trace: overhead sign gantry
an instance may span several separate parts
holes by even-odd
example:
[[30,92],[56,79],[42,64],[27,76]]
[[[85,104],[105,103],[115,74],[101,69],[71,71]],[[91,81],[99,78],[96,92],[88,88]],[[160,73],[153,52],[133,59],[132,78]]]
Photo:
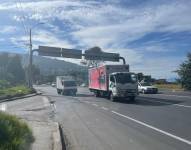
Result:
[[39,45],[39,49],[36,50],[40,56],[45,56],[58,57],[71,58],[78,59],[82,59],[82,57],[83,55],[86,60],[99,60],[108,61],[119,62],[120,59],[122,59],[124,64],[125,64],[125,59],[122,57],[117,53],[110,53],[104,52],[98,47],[94,47],[87,50],[86,49],[84,53],[82,53],[82,50],[72,49],[62,48],[58,47],[40,46]]

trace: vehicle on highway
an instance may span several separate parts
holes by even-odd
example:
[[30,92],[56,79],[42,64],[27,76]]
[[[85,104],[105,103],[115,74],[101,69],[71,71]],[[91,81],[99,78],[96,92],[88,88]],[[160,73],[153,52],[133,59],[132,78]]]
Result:
[[88,86],[84,83],[83,83],[79,86],[84,87]]
[[89,89],[90,91],[95,93],[96,97],[100,97],[105,96],[109,98],[113,101],[117,100],[117,98],[128,98],[133,101],[138,94],[138,85],[137,76],[135,73],[129,72],[129,65],[105,65],[103,66],[92,68],[89,69]]
[[56,86],[56,83],[52,83],[51,86],[54,87]]
[[142,82],[144,83],[139,82],[138,85],[138,90],[139,92],[144,94],[149,93],[153,93],[154,94],[158,93],[158,88],[151,84],[152,83],[146,82]]
[[58,94],[67,95],[76,95],[77,91],[77,86],[76,81],[69,77],[65,76],[57,76],[56,79],[56,84],[57,92]]

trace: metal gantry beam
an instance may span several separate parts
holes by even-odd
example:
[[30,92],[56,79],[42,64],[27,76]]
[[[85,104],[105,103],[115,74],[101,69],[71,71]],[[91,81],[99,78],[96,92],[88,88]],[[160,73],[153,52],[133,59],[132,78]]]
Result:
[[100,49],[96,47],[91,49],[86,50],[84,54],[82,52],[82,50],[72,49],[63,48],[55,47],[43,46],[39,46],[38,53],[39,55],[44,56],[58,57],[71,58],[78,59],[82,59],[82,55],[87,60],[99,60],[108,61],[119,62],[120,59],[122,59],[124,64],[125,64],[125,59],[122,57],[117,53],[109,53],[101,51]]

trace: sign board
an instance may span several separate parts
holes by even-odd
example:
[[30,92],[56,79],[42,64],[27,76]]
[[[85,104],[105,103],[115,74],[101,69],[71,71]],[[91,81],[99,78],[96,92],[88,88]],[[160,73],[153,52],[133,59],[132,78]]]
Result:
[[82,50],[71,49],[61,48],[61,51],[62,57],[67,58],[72,58],[81,59],[82,57]]
[[40,46],[39,45],[38,53],[39,55],[44,56],[61,57],[61,48],[55,47]]
[[97,60],[110,61],[114,61],[118,62],[120,57],[119,54],[115,53],[107,53],[103,52],[95,53],[89,51],[85,51],[84,57],[86,58],[84,59],[91,60]]

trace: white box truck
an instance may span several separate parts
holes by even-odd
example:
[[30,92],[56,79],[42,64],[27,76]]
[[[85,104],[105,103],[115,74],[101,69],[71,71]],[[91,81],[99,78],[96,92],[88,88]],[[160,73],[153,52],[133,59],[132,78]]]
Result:
[[138,85],[137,76],[135,73],[129,72],[129,65],[104,65],[102,66],[101,66],[89,69],[89,89],[90,91],[95,93],[96,97],[102,96],[106,96],[112,100],[113,101],[114,101],[118,98],[128,98],[133,101],[138,94]]
[[75,80],[70,77],[66,76],[57,76],[56,79],[56,84],[57,92],[58,94],[67,95],[76,95],[77,91],[77,85],[75,81]]

